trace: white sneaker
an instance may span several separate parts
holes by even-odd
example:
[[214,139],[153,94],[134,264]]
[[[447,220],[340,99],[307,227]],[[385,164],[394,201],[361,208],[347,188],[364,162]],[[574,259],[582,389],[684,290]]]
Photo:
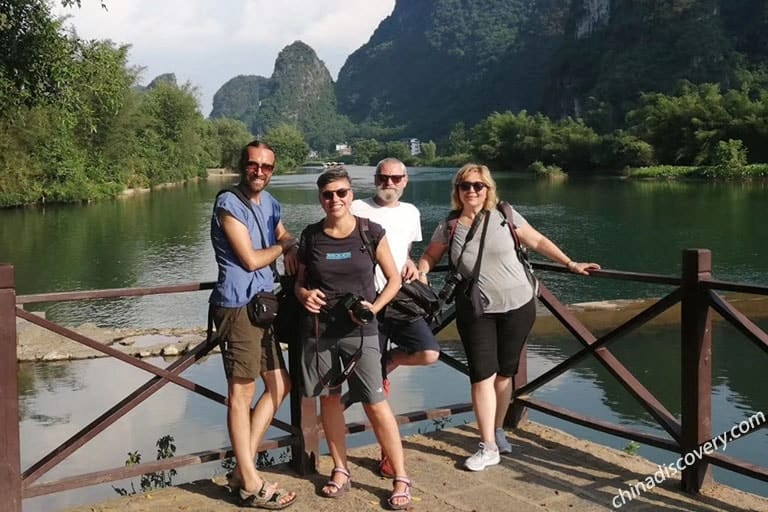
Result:
[[499,453],[503,454],[507,454],[512,453],[512,448],[506,437],[506,433],[503,428],[497,428],[495,431],[495,441],[498,448]]
[[499,464],[500,460],[500,457],[498,449],[494,450],[487,448],[484,443],[480,442],[479,445],[479,450],[473,455],[466,459],[464,466],[471,471],[482,471],[488,466]]

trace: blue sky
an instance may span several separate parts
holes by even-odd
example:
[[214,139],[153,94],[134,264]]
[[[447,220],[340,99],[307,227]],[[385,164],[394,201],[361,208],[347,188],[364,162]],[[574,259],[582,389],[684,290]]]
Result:
[[105,0],[108,10],[102,10],[99,0],[82,0],[82,8],[63,8],[58,1],[54,7],[55,14],[71,16],[64,24],[74,27],[79,36],[86,39],[109,39],[117,43],[131,45],[128,64],[143,67],[140,83],[146,84],[159,74],[174,72],[180,83],[189,82],[198,88],[201,111],[206,117],[210,112],[213,94],[229,79],[238,75],[252,75],[271,76],[276,58],[281,49],[297,40],[301,40],[313,48],[335,79],[349,54],[367,42],[380,22],[392,12],[396,0]]

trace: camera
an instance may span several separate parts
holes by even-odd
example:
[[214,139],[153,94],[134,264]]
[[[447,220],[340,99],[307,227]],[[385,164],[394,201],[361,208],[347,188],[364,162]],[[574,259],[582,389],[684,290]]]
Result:
[[452,303],[455,293],[456,286],[463,281],[463,277],[457,272],[452,272],[447,275],[444,285],[438,294],[439,299],[444,303]]
[[351,312],[358,320],[364,324],[368,323],[374,319],[374,314],[372,311],[362,304],[363,298],[352,293],[348,293],[339,300],[342,307]]

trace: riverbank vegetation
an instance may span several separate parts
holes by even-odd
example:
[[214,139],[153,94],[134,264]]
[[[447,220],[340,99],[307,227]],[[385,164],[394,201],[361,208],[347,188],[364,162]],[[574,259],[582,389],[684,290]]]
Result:
[[[119,46],[110,41],[84,40],[63,28],[63,20],[54,19],[47,0],[0,0],[0,149],[0,207],[57,202],[78,202],[117,196],[130,188],[141,188],[203,176],[205,168],[235,168],[239,149],[253,137],[245,123],[228,118],[204,119],[199,110],[193,84],[177,84],[174,74],[162,75],[145,87],[138,86],[142,69],[127,66],[129,46]],[[598,102],[583,109],[579,118],[554,119],[524,110],[517,112],[494,112],[473,126],[456,123],[443,140],[421,142],[421,154],[414,156],[398,136],[399,129],[371,124],[348,125],[342,130],[320,130],[335,137],[324,142],[319,158],[369,166],[390,155],[412,165],[456,168],[469,160],[485,163],[497,170],[525,171],[552,178],[572,174],[615,174],[629,177],[731,179],[766,177],[768,170],[768,72],[744,68],[735,73],[728,91],[716,84],[680,82],[672,94],[644,93],[629,108],[620,129],[604,121],[612,106]],[[263,137],[277,149],[279,170],[289,172],[306,160],[312,135],[293,123],[272,126]],[[353,154],[343,157],[332,153],[331,141],[344,136]]]
[[[412,157],[403,143],[378,143],[374,140],[360,140],[353,144],[353,163],[372,163],[384,155],[394,155],[413,165],[457,167],[470,160],[486,163],[496,169],[523,171],[549,177],[563,173],[587,174],[613,174],[642,178],[675,178],[742,179],[768,177],[768,107],[768,89],[762,86],[766,81],[752,77],[749,85],[723,92],[718,85],[681,82],[673,95],[651,93],[642,95],[638,106],[627,114],[625,126],[620,129],[602,133],[588,125],[585,120],[568,118],[555,121],[540,113],[517,112],[494,113],[467,130],[461,122],[453,127],[446,141],[422,143],[422,155]],[[594,118],[596,114],[589,111],[584,119]]]
[[[112,41],[84,40],[63,28],[63,21],[54,19],[47,0],[0,0],[0,123],[0,207],[57,202],[79,202],[117,196],[130,188],[144,188],[166,183],[175,183],[205,175],[205,168],[218,167],[235,168],[240,149],[253,138],[242,122],[230,119],[205,120],[199,112],[195,88],[189,83],[177,84],[174,74],[162,75],[145,87],[137,86],[141,70],[127,65],[129,47],[116,45]],[[287,158],[277,164],[284,169],[304,160],[306,154],[296,154],[295,132],[280,128],[265,137],[285,149]]]

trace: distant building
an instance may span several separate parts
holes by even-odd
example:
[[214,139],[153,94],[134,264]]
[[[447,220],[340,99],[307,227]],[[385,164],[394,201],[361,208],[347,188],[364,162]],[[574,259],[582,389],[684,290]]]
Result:
[[411,155],[417,155],[421,154],[421,143],[419,139],[415,138],[405,138],[401,140],[400,138],[401,142],[405,143]]
[[308,158],[315,158],[319,157],[319,154],[317,150],[310,150],[308,156]]
[[344,143],[342,144],[337,144],[335,145],[336,153],[341,156],[350,155],[352,154],[352,149],[348,144]]

